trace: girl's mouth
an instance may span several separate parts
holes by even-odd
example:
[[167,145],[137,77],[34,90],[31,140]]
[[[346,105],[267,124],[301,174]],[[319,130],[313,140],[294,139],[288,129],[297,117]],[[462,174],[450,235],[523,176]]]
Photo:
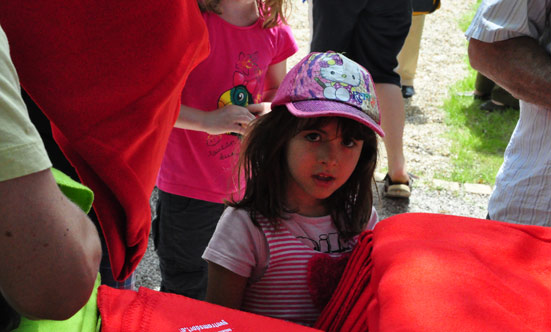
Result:
[[328,183],[335,180],[335,179],[333,176],[321,173],[319,174],[315,174],[312,176],[314,179],[323,183]]

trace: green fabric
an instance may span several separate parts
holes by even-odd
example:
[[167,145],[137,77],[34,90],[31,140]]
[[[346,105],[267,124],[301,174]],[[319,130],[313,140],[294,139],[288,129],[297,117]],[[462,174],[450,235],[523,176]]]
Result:
[[87,213],[90,211],[94,197],[92,190],[80,183],[74,180],[62,172],[52,167],[52,172],[57,183],[60,189],[69,199],[80,207],[83,211]]
[[63,321],[43,320],[30,320],[24,317],[21,317],[21,322],[18,328],[13,331],[19,332],[59,332],[63,331],[94,332],[100,332],[101,321],[97,307],[97,291],[100,284],[100,276],[98,272],[98,276],[91,295],[86,305],[78,311],[75,315],[68,319]]

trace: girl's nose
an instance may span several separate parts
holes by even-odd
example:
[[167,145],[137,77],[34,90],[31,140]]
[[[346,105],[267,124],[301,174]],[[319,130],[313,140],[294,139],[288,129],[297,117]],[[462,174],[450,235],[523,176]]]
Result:
[[334,141],[329,141],[319,147],[318,158],[319,161],[323,164],[329,165],[332,166],[336,165],[338,163],[339,155],[339,144]]

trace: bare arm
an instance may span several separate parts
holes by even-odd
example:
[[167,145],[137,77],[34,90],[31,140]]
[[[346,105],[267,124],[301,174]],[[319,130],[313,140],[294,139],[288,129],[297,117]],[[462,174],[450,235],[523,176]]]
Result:
[[227,133],[230,132],[244,134],[246,127],[255,117],[247,108],[231,104],[210,112],[204,111],[184,105],[180,106],[180,113],[175,125],[177,128],[201,131],[214,135]]
[[280,85],[287,72],[286,60],[282,60],[284,61],[269,66],[267,73],[266,78],[263,96],[263,102],[271,102],[275,96],[276,92]]
[[240,309],[242,302],[247,280],[246,278],[234,273],[227,269],[217,264],[209,262],[208,265],[208,280],[206,300],[208,302],[235,309]]
[[101,245],[95,227],[80,208],[68,200],[60,191],[49,169],[6,181],[0,183],[0,282],[0,291],[13,308],[21,314],[30,318],[54,319],[58,320],[70,317],[86,303],[91,293],[98,271],[101,258]]
[[274,98],[278,88],[286,74],[287,68],[286,63],[286,59],[280,62],[272,65],[268,68],[265,81],[262,103],[250,105],[246,107],[254,114],[259,115],[263,115],[269,112],[271,106],[271,102]]
[[471,66],[507,90],[514,96],[519,99],[551,109],[551,58],[535,39],[527,37],[518,37],[499,42],[487,43],[474,39],[470,39],[468,51]]

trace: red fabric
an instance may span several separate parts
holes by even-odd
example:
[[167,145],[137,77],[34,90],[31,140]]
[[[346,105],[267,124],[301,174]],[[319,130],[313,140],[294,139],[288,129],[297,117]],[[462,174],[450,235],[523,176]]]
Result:
[[309,290],[313,303],[319,311],[323,310],[324,308],[330,300],[338,284],[350,257],[350,252],[336,258],[326,254],[318,254],[309,259],[307,269],[307,279]]
[[[401,214],[382,221],[373,230],[373,242],[361,241],[355,250],[368,252],[372,246],[371,260],[372,270],[367,276],[356,273],[369,265],[368,260],[354,261],[355,252],[331,301],[322,314],[316,327],[329,331],[474,331],[551,331],[551,228],[529,226],[463,217],[432,214]],[[330,325],[325,322],[345,317],[338,326]],[[367,286],[357,284],[358,278],[366,278]]]
[[52,122],[54,137],[84,183],[95,192],[94,206],[106,239],[114,276],[117,280],[122,280],[132,273],[146,250],[150,224],[149,199],[169,135],[178,114],[180,94],[188,74],[208,53],[207,33],[195,0],[156,0],[152,1],[132,0],[110,1],[86,0],[77,1],[39,0],[32,1],[4,0],[0,2],[0,22],[9,40],[13,60],[23,86]]
[[348,318],[354,310],[360,307],[358,304],[359,298],[363,296],[370,280],[372,264],[371,260],[372,240],[372,231],[366,231],[360,235],[358,244],[354,248],[340,280],[329,302],[323,310],[314,327],[326,331],[348,331],[341,328],[346,324],[356,321]]
[[102,321],[101,332],[162,331],[178,331],[182,332],[195,331],[207,331],[211,332],[222,331],[279,332],[283,331],[304,332],[314,332],[318,330],[298,325],[285,321],[235,310],[174,294],[159,292],[144,288],[140,288],[138,292],[116,289],[101,285],[98,291],[98,306]]

